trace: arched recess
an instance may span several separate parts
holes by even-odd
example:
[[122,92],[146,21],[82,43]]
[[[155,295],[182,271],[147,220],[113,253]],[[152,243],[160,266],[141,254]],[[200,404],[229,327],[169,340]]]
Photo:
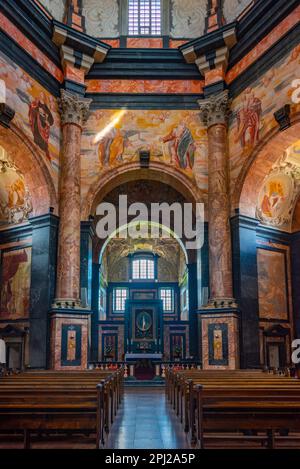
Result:
[[[104,253],[107,246],[112,239],[123,231],[130,227],[131,226],[135,226],[133,222],[127,224],[116,229],[105,241],[101,247],[101,249],[99,253],[99,263],[101,264],[102,257]],[[159,228],[164,232],[169,235],[176,240],[180,247],[183,252],[186,264],[188,263],[188,259],[189,259],[187,251],[181,239],[171,230],[167,227],[163,225],[159,224]],[[148,222],[144,222],[147,224],[148,225]],[[150,221],[149,225],[151,225]]]
[[184,196],[189,203],[206,203],[207,199],[207,194],[198,188],[196,186],[191,179],[181,172],[164,164],[152,162],[149,169],[141,168],[139,163],[133,163],[127,164],[109,171],[99,177],[98,181],[91,186],[82,204],[82,220],[87,220],[90,214],[94,214],[97,206],[110,191],[122,184],[136,180],[148,180],[159,181],[172,187]]
[[4,148],[11,159],[23,174],[32,199],[33,210],[31,216],[41,215],[49,212],[49,207],[53,207],[56,214],[58,209],[57,195],[54,183],[51,174],[44,161],[43,158],[34,145],[24,134],[24,133],[12,123],[9,130],[0,126],[0,145]]
[[281,132],[277,129],[273,129],[265,140],[255,148],[251,156],[245,164],[241,172],[232,197],[232,208],[239,208],[240,214],[255,218],[258,195],[264,179],[270,171],[275,162],[279,160],[283,155],[286,149],[299,139],[300,131],[300,116],[297,117],[289,128]]

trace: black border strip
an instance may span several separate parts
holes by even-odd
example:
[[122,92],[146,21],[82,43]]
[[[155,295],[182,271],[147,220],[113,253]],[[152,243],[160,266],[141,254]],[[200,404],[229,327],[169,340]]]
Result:
[[59,49],[52,41],[52,33],[53,29],[52,22],[34,2],[33,0],[0,0],[0,11],[44,53],[48,56],[51,61],[60,68],[60,58]]
[[20,47],[18,43],[12,40],[10,36],[6,35],[1,29],[0,31],[0,45],[1,43],[0,51],[10,59],[17,65],[23,69],[34,79],[42,86],[53,95],[57,97],[60,95],[60,89],[61,85],[59,81],[52,75],[48,72],[37,62],[32,57],[29,53]]
[[299,0],[258,0],[240,20],[237,24],[237,33],[238,43],[232,48],[229,61],[229,70],[257,45],[261,40],[264,37],[288,16],[299,4]]
[[198,99],[203,99],[203,94],[184,94],[180,95],[168,94],[133,94],[113,93],[109,94],[93,93],[87,93],[86,97],[93,100],[91,106],[91,110],[102,109],[118,109],[122,108],[126,109],[137,110],[145,109],[150,110],[199,110],[199,106],[197,102]]
[[249,86],[254,83],[262,76],[273,66],[277,63],[286,55],[299,44],[300,32],[300,22],[295,27],[288,31],[286,35],[282,37],[261,56],[258,60],[253,63],[232,82],[229,86],[230,92],[230,96],[234,98],[240,94]]

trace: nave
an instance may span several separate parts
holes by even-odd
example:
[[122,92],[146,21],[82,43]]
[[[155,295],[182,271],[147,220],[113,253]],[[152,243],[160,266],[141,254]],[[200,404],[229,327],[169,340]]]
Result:
[[186,435],[183,431],[181,425],[167,400],[163,387],[154,388],[150,387],[143,387],[139,388],[126,388],[124,398],[108,441],[107,448],[112,449],[151,449],[155,448],[164,449],[190,448],[189,442]]

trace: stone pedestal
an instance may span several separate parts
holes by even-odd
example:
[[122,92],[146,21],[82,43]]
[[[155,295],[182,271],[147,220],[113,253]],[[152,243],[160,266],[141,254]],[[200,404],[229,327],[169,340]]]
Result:
[[88,361],[89,335],[89,330],[90,312],[84,313],[79,312],[76,314],[70,311],[53,311],[51,317],[51,368],[58,370],[63,370],[67,369],[72,370],[78,370],[87,369]]
[[199,316],[202,346],[202,368],[206,370],[211,369],[229,369],[233,370],[240,367],[239,354],[239,314],[237,310],[224,309],[216,310],[201,310]]

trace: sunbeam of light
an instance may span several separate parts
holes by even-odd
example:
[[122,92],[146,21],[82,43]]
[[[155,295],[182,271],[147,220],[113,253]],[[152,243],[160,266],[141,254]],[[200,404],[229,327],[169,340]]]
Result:
[[113,115],[113,116],[111,121],[106,125],[106,127],[99,132],[98,132],[93,141],[94,144],[98,143],[103,137],[105,137],[114,126],[118,124],[121,119],[126,112],[127,111],[123,109],[118,111]]

